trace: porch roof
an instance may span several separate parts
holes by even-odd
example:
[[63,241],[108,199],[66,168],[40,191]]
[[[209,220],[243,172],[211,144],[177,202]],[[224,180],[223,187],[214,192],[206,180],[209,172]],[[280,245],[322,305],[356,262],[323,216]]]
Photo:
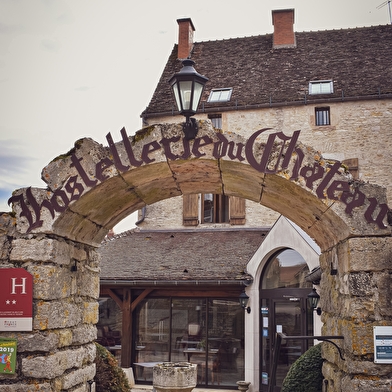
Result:
[[239,282],[253,279],[246,271],[246,266],[269,232],[269,228],[251,229],[216,229],[210,230],[178,230],[162,231],[132,230],[105,240],[99,250],[101,257],[101,282],[126,282],[131,285],[138,285],[142,282],[177,282],[181,284],[204,283],[220,281],[224,283],[237,281]]

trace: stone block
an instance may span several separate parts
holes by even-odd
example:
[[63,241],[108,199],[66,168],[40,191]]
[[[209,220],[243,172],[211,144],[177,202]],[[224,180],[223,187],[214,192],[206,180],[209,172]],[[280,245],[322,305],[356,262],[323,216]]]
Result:
[[78,296],[87,297],[98,299],[99,295],[100,287],[99,278],[100,280],[99,272],[100,274],[100,268],[93,268],[87,265],[78,264],[78,269],[76,273],[76,278],[77,292]]
[[33,295],[34,299],[45,300],[55,300],[69,297],[71,294],[72,281],[73,277],[69,267],[65,268],[57,265],[49,265],[29,265],[27,269],[29,273],[31,273],[33,277]]
[[328,387],[327,391],[330,392],[342,392],[341,385],[341,378],[343,374],[343,372],[338,368],[334,365],[328,362],[324,362],[323,364],[322,371],[324,378],[328,383]]
[[82,318],[82,312],[77,304],[64,301],[54,301],[48,302],[40,301],[35,303],[34,310],[33,328],[35,329],[42,330],[71,327],[80,323]]
[[55,380],[55,384],[58,390],[68,390],[78,385],[82,388],[86,388],[88,386],[87,381],[94,379],[96,372],[96,368],[95,364],[91,364],[85,367],[73,370],[60,378],[60,379]]
[[339,324],[341,333],[340,334],[344,336],[344,347],[354,356],[360,356],[371,355],[374,353],[373,336],[373,324],[366,322],[356,322],[345,320],[339,320],[338,323]]
[[[75,142],[74,148],[67,153],[57,157],[48,164],[42,171],[41,177],[52,191],[54,191],[62,187],[70,177],[79,175],[77,168],[71,159],[71,155],[74,154],[77,159],[82,161],[83,168],[86,174],[92,181],[95,177],[96,169],[96,164],[109,154],[109,149],[103,146],[90,138],[83,138]],[[116,175],[117,173],[114,166],[106,169],[105,175]],[[89,187],[84,184],[87,189]]]
[[12,248],[10,256],[10,260],[16,262],[26,262],[30,261],[41,262],[49,262],[64,265],[68,265],[70,262],[70,249],[67,243],[47,238],[41,238],[39,239],[16,239],[12,241]]
[[392,268],[392,237],[366,237],[364,238],[350,238],[342,249],[342,253],[347,255],[347,263],[346,268],[347,272],[372,271],[380,271]]
[[382,319],[387,319],[391,320],[392,316],[392,271],[391,270],[387,271],[383,271],[378,273],[373,273],[373,283],[377,289],[374,296],[375,314],[377,318]]
[[83,310],[82,321],[87,324],[92,323],[90,324],[95,324],[98,322],[99,316],[99,306],[97,302],[84,302],[83,305]]
[[55,332],[49,332],[45,333],[41,332],[26,334],[21,334],[18,337],[18,352],[32,352],[36,351],[45,352],[50,352],[55,350],[59,345],[60,340],[59,335]]
[[82,368],[88,363],[92,364],[95,358],[96,349],[94,344],[90,344],[77,349],[61,351],[47,356],[38,356],[30,358],[28,357],[22,358],[22,372],[25,377],[48,379],[53,379],[63,375],[66,370],[74,368]]
[[0,392],[53,392],[52,387],[50,383],[45,382],[43,383],[34,383],[34,385],[20,384],[0,385]]
[[97,336],[97,329],[95,325],[87,324],[82,324],[72,329],[72,344],[75,345],[85,344],[93,341],[96,340]]
[[391,388],[392,378],[380,378],[376,376],[356,375],[345,375],[341,381],[342,391],[355,391],[378,392],[390,392]]
[[348,275],[348,281],[349,291],[352,296],[360,296],[362,297],[371,295],[374,291],[374,288],[371,284],[372,277],[370,273],[362,272],[352,273]]

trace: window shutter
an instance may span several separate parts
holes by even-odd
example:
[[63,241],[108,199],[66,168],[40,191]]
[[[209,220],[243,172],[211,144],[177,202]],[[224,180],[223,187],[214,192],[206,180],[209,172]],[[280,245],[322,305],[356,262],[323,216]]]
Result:
[[352,175],[354,180],[359,179],[359,165],[358,158],[351,158],[342,161],[342,164],[346,165],[349,171]]
[[183,225],[186,226],[197,226],[199,222],[198,219],[198,194],[190,194],[186,195],[183,195]]
[[245,199],[233,196],[230,196],[230,224],[233,225],[244,225],[246,221],[245,216]]

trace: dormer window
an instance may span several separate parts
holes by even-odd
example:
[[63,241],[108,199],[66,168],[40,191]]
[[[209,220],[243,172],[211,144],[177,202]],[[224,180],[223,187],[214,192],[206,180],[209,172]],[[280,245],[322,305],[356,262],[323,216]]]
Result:
[[232,92],[232,88],[224,88],[220,89],[212,89],[209,96],[208,101],[209,102],[226,102],[230,101],[231,96]]
[[310,95],[321,94],[332,94],[333,92],[333,81],[331,80],[326,80],[322,81],[310,81],[309,84],[309,93]]

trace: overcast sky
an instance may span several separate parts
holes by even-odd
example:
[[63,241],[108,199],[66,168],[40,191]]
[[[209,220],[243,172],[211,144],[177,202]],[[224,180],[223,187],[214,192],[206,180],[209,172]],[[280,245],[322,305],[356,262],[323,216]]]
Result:
[[110,131],[116,142],[120,140],[119,130],[125,126],[129,135],[141,127],[140,114],[148,104],[161,73],[178,35],[177,18],[191,17],[195,27],[195,41],[202,41],[273,33],[271,11],[275,9],[295,8],[295,31],[302,31],[350,28],[390,23],[387,1],[379,0],[201,0],[193,1],[173,0],[34,0],[0,0],[0,211],[10,211],[7,202],[13,190],[29,186],[45,188],[45,184],[41,179],[41,170],[55,157],[70,150],[80,137],[89,137],[107,146],[105,135]]

